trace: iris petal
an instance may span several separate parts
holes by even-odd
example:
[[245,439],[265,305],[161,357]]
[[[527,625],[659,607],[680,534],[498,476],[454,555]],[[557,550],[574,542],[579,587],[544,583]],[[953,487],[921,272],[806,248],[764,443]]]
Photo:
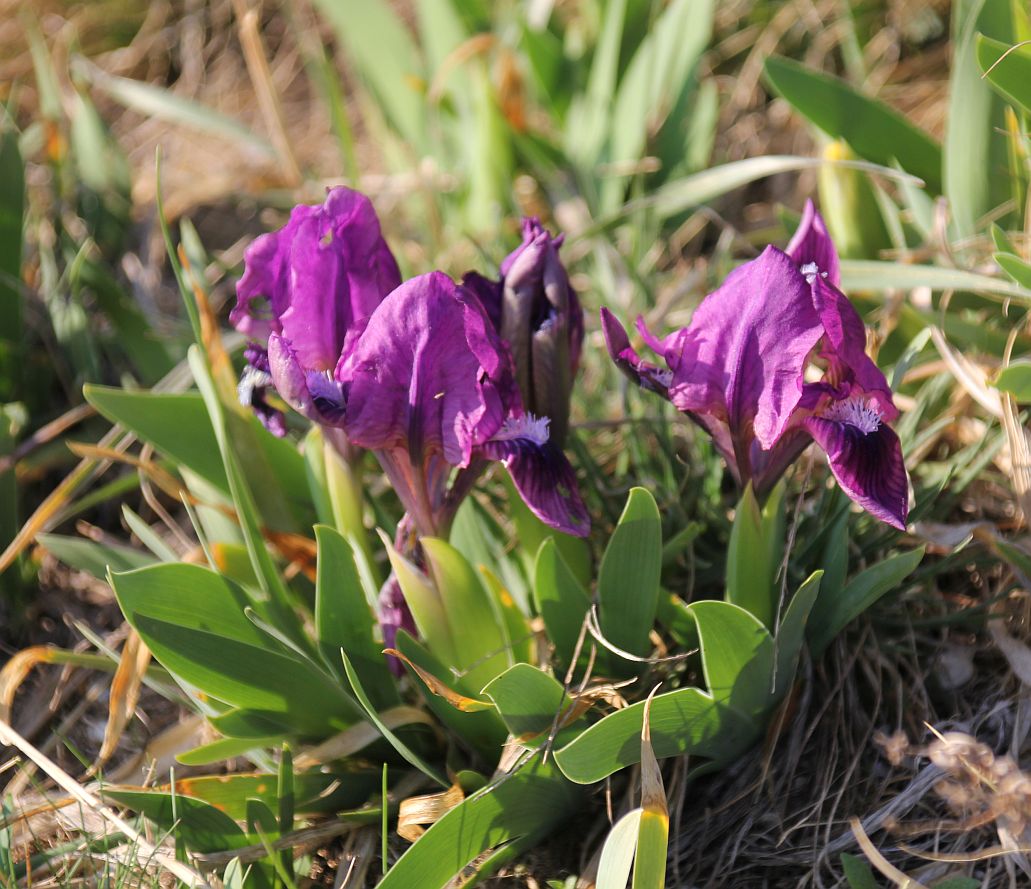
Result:
[[520,495],[534,514],[546,524],[566,533],[585,537],[590,527],[589,515],[578,490],[575,471],[560,448],[550,441],[539,442],[539,436],[528,435],[523,437],[511,437],[487,442],[483,447],[483,453],[491,459],[498,460],[505,464]]
[[865,433],[855,426],[816,416],[805,419],[804,425],[818,445],[826,452],[831,470],[842,488],[850,498],[874,516],[901,530],[905,530],[908,511],[908,480],[898,437],[890,427],[882,423],[873,431]]
[[840,262],[835,248],[822,217],[816,210],[812,200],[807,200],[799,226],[785,250],[799,268],[812,264],[816,266],[815,273],[835,287],[840,287]]

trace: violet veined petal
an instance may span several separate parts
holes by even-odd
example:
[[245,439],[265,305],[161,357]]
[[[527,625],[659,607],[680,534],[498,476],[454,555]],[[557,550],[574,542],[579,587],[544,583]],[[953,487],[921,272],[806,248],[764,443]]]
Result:
[[825,279],[833,286],[840,287],[841,283],[839,258],[822,216],[816,210],[812,200],[807,200],[799,226],[786,248],[786,252],[805,274],[818,276]]
[[436,272],[414,278],[394,290],[376,309],[361,336],[338,367],[336,377],[349,391],[345,430],[353,443],[378,451],[404,449],[416,466],[423,465],[426,454],[441,453],[452,466],[468,466],[474,449],[497,433],[508,414],[514,390],[510,358],[477,299],[442,273]]
[[600,313],[602,327],[610,357],[619,369],[632,381],[643,388],[656,392],[664,397],[668,398],[668,387],[672,379],[672,373],[640,358],[631,345],[626,330],[609,309],[602,307]]
[[269,337],[268,350],[269,368],[271,379],[279,395],[295,410],[315,422],[330,426],[342,426],[344,421],[345,401],[342,386],[327,373],[305,369],[300,363],[292,346],[284,337],[273,334]]
[[679,410],[714,416],[727,424],[733,437],[743,442],[754,436],[765,450],[770,448],[784,431],[801,396],[804,372],[810,352],[824,333],[809,285],[787,254],[770,245],[758,258],[735,269],[720,288],[707,296],[697,308],[689,326],[673,340],[664,341],[667,361],[674,373],[668,397]]
[[586,536],[590,529],[590,517],[579,493],[574,469],[560,448],[549,438],[547,417],[537,418],[527,414],[520,417],[507,420],[498,435],[483,445],[482,453],[489,458],[501,461],[507,468],[518,492],[532,512],[547,525],[572,535]]
[[850,498],[875,517],[901,530],[905,530],[908,511],[908,480],[898,436],[891,427],[883,423],[868,431],[849,423],[813,415],[804,421],[804,426],[827,455],[830,467],[840,486]]

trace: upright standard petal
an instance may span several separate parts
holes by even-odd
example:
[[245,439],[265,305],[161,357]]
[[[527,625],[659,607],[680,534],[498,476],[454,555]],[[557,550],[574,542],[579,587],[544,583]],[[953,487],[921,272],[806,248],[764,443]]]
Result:
[[362,334],[342,359],[336,375],[347,391],[346,430],[352,442],[374,450],[406,449],[419,464],[428,453],[440,452],[451,466],[468,466],[475,448],[493,436],[503,425],[514,388],[510,360],[478,301],[441,272],[416,277],[397,288],[374,312]]
[[786,252],[807,277],[820,277],[835,287],[840,287],[840,264],[836,249],[822,217],[816,210],[812,200],[807,200],[799,226],[786,248]]
[[787,255],[771,245],[756,259],[734,270],[720,288],[706,297],[695,312],[689,327],[663,342],[666,360],[674,374],[668,393],[677,409],[717,418],[727,425],[733,438],[742,443],[754,436],[765,450],[770,448],[784,431],[801,396],[804,370],[810,353],[824,332],[807,281]]
[[[383,237],[372,204],[364,195],[343,187],[330,190],[323,205],[294,207],[286,227],[257,239],[245,253],[245,271],[237,286],[238,302],[229,316],[233,324],[253,339],[257,347],[274,349],[271,378],[284,399],[307,416],[322,422],[340,411],[331,376],[343,349],[361,330],[379,302],[401,282],[398,267]],[[306,390],[308,380],[315,388]]]

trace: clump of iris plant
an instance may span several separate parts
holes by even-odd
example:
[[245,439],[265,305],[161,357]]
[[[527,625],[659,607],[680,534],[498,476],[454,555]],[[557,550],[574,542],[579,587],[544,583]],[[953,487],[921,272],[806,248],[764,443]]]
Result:
[[638,318],[638,328],[647,345],[663,359],[665,367],[643,360],[631,346],[626,331],[608,309],[601,309],[602,324],[611,358],[633,382],[664,397],[708,432],[738,484],[750,484],[759,500],[767,496],[787,469],[813,441],[826,453],[832,473],[848,496],[874,516],[904,531],[908,510],[908,482],[899,439],[889,424],[899,416],[886,378],[866,353],[866,331],[861,318],[841,290],[838,256],[820,215],[809,201],[799,228],[785,251],[769,245],[758,258],[739,267],[696,308],[689,326],[659,339]]

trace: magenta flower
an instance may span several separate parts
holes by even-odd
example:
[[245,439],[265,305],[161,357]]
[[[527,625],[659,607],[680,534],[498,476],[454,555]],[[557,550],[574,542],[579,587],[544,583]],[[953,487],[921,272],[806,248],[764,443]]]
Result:
[[359,334],[376,307],[401,281],[397,264],[382,235],[372,203],[361,193],[341,187],[330,190],[322,206],[295,206],[285,227],[257,238],[245,252],[245,272],[237,284],[237,302],[229,317],[234,326],[253,340],[240,386],[241,402],[252,405],[269,430],[281,435],[286,431],[282,416],[265,401],[266,387],[273,386],[287,403],[309,418],[326,425],[339,426],[343,420],[342,395],[332,373],[345,347]]
[[[786,254],[771,245],[760,257],[739,267],[699,305],[689,326],[658,341],[638,319],[638,327],[647,344],[665,360],[666,368],[642,360],[631,347],[625,330],[608,310],[602,309],[603,328],[612,359],[635,382],[662,395],[708,431],[739,485],[751,482],[758,497],[766,496],[790,464],[814,441],[825,451],[832,471],[845,493],[874,516],[904,530],[908,509],[908,482],[898,437],[888,424],[898,416],[886,378],[865,352],[866,336],[862,319],[836,285],[840,283],[838,257],[821,218],[810,203]],[[806,382],[806,371],[815,360],[824,373],[819,382]]]
[[525,409],[532,414],[549,418],[552,440],[562,447],[568,429],[569,403],[573,379],[578,367],[584,334],[583,311],[558,254],[564,236],[552,237],[537,218],[524,218],[522,244],[504,259],[500,267],[501,281],[492,281],[474,272],[467,273],[462,283],[479,297],[496,329],[511,351],[513,357],[516,379]]
[[590,522],[576,486],[575,473],[562,452],[550,438],[548,419],[525,413],[513,373],[512,358],[476,295],[440,272],[416,277],[394,290],[373,313],[363,333],[346,348],[334,376],[344,401],[344,429],[352,443],[374,451],[420,535],[445,536],[458,505],[491,459],[505,463],[521,496],[540,519],[559,530],[578,535],[586,535]]

